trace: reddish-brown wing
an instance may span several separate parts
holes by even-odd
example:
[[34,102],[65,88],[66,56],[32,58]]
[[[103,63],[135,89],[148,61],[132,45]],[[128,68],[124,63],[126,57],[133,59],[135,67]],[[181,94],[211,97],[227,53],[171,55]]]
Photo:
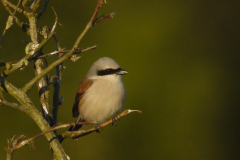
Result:
[[84,94],[93,83],[93,80],[92,80],[85,78],[84,78],[80,84],[77,92],[75,98],[75,102],[72,109],[72,113],[73,117],[78,117],[79,113],[78,106],[80,100],[81,102],[81,98],[82,98]]

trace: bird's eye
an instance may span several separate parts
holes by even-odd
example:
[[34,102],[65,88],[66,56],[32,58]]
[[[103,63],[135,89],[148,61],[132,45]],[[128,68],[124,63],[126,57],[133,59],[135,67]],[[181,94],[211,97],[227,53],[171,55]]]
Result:
[[97,72],[97,75],[101,76],[114,74],[119,71],[119,67],[118,69],[114,69],[110,68],[109,69],[101,70]]

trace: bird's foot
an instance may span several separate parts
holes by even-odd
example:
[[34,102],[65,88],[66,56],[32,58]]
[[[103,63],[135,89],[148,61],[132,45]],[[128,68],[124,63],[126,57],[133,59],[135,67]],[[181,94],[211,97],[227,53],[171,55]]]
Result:
[[112,126],[115,124],[117,127],[117,120],[120,120],[116,117],[118,116],[114,116],[110,119],[112,119]]
[[94,127],[97,133],[100,133],[100,131],[98,130],[102,129],[103,131],[103,129],[100,125],[96,124],[95,123]]

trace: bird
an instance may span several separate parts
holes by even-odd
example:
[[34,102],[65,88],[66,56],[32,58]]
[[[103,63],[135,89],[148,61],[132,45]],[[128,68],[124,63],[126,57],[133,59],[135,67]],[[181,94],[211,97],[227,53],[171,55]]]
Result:
[[[120,67],[112,58],[104,57],[99,59],[95,62],[93,64],[90,68],[85,77],[81,82],[78,88],[72,110],[72,117],[76,118],[75,123],[80,122],[92,122],[96,124],[100,124],[107,121],[109,119],[114,117],[118,113],[122,110],[124,104],[126,92],[125,87],[121,79],[121,76],[127,74],[128,72]],[[82,125],[78,125],[68,129],[71,131],[75,131],[82,127]]]

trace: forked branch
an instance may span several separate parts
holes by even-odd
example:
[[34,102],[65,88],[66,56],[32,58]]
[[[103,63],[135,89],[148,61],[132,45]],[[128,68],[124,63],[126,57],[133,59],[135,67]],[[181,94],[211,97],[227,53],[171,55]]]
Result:
[[93,15],[83,31],[82,32],[77,39],[71,50],[63,56],[54,62],[50,65],[38,75],[25,85],[22,89],[26,94],[32,87],[35,84],[43,77],[49,72],[57,66],[64,62],[65,61],[71,58],[73,54],[75,54],[77,51],[78,46],[83,38],[89,30],[90,29],[93,27],[93,21],[96,17],[96,15],[101,6],[103,2],[103,0],[99,0],[96,8]]

